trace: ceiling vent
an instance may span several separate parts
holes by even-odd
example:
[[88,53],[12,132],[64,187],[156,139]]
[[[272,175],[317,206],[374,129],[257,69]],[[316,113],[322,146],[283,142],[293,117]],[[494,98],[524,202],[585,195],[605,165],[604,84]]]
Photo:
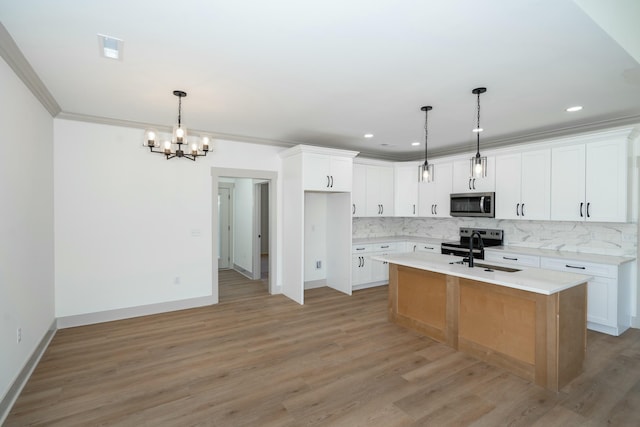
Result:
[[99,50],[100,56],[105,58],[118,60],[122,60],[123,54],[123,40],[106,35],[98,34]]

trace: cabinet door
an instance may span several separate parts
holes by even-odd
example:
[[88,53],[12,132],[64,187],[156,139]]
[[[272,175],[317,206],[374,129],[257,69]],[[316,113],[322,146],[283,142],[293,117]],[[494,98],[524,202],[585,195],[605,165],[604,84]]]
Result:
[[[527,220],[549,220],[551,209],[551,149],[540,150],[522,153],[521,180],[520,218]],[[498,184],[498,179],[496,175],[496,188]],[[500,199],[496,195],[496,203]]]
[[366,170],[367,181],[366,212],[367,216],[393,216],[393,204],[394,200],[393,196],[394,178],[393,168],[385,166],[368,166]]
[[585,200],[585,145],[579,144],[577,145],[553,148],[552,150],[551,173],[551,181],[553,184],[551,190],[551,220],[578,221],[584,220],[586,211]]
[[502,155],[496,157],[496,187],[495,216],[499,219],[521,219],[521,178],[522,168],[521,170],[522,157],[520,153],[514,154]]
[[432,182],[421,182],[419,185],[419,215],[422,217],[450,217],[450,195],[452,191],[453,167],[453,163],[441,163],[439,164],[434,164],[434,174]]
[[305,154],[303,164],[304,190],[329,191],[330,189],[330,157],[328,156],[313,154]]
[[348,192],[352,191],[352,169],[353,163],[351,158],[347,158],[335,156],[331,156],[329,173],[330,179],[330,191],[343,192]]
[[[386,262],[374,260],[370,258],[366,261],[371,264],[372,272],[372,282],[388,281],[389,277],[389,264]],[[376,254],[377,255],[387,255],[386,253]]]
[[443,163],[434,165],[434,181],[436,184],[436,193],[434,211],[436,217],[450,217],[450,195],[452,191],[452,174],[453,167],[452,163]]
[[372,272],[371,261],[368,256],[364,255],[356,255],[358,254],[352,256],[352,286],[355,286],[372,282]]
[[418,212],[418,165],[412,166],[398,166],[395,170],[395,176],[394,193],[395,203],[394,210],[395,216],[406,217],[417,216]]
[[356,217],[366,216],[366,189],[367,187],[366,166],[359,164],[353,164],[352,206],[352,215]]
[[612,327],[617,327],[617,280],[608,278],[594,277],[588,283],[588,287],[587,298],[588,300],[587,321]]
[[487,173],[486,177],[476,178],[471,175],[471,166],[470,159],[460,160],[453,162],[453,193],[478,192],[491,192],[495,191],[495,157],[491,156],[487,156]]
[[586,205],[585,214],[587,221],[612,222],[626,222],[627,176],[626,160],[627,156],[626,143],[617,141],[609,141],[586,144]]

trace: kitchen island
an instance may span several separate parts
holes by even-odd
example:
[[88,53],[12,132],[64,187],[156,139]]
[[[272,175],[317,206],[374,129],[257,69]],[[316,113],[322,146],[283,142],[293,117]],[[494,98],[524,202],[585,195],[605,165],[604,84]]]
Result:
[[586,347],[586,324],[587,282],[591,276],[533,268],[511,271],[501,271],[502,266],[481,267],[482,260],[477,260],[474,268],[456,262],[461,258],[438,254],[405,253],[388,255],[377,259],[389,263],[389,320],[493,364],[497,365],[550,390],[557,391],[578,375],[582,370]]

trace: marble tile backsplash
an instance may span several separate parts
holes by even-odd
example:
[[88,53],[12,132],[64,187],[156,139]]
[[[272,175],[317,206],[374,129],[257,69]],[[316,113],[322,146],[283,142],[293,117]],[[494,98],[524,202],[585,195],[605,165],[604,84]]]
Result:
[[408,236],[427,237],[449,240],[458,240],[459,227],[476,227],[504,229],[505,244],[525,247],[622,256],[637,256],[637,242],[638,226],[634,223],[595,223],[577,222],[500,220],[484,218],[353,218],[353,238],[360,238],[408,235]]

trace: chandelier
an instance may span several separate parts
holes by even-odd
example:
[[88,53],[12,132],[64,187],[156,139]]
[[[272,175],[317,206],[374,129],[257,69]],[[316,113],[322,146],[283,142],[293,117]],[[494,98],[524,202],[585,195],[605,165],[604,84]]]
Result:
[[210,136],[202,136],[199,141],[195,138],[191,138],[190,145],[187,136],[187,129],[181,125],[181,104],[182,98],[187,96],[187,92],[176,90],[172,93],[179,98],[178,108],[178,118],[177,122],[174,126],[171,138],[164,140],[161,149],[157,149],[161,146],[160,141],[160,134],[154,129],[146,129],[144,135],[143,146],[148,147],[151,152],[157,153],[165,155],[167,160],[175,157],[186,158],[190,160],[195,161],[197,157],[205,157],[210,150],[211,140]]

